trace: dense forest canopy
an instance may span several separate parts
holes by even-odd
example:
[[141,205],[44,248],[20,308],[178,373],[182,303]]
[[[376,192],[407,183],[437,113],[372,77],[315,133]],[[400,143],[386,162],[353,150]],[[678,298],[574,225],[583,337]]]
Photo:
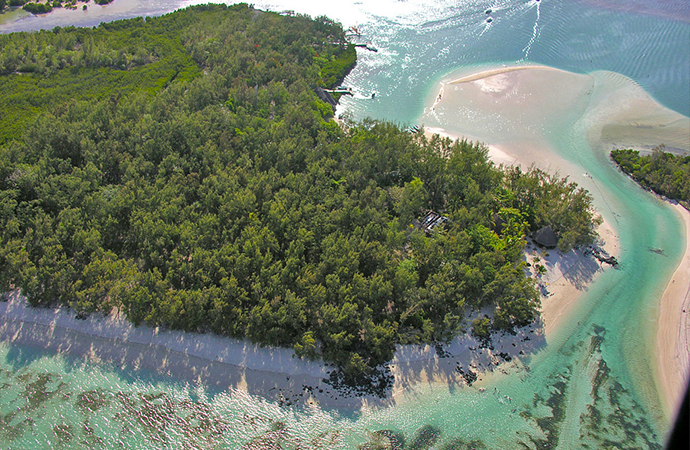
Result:
[[640,155],[639,151],[628,149],[615,150],[611,152],[611,157],[619,166],[622,170],[643,186],[657,193],[679,201],[686,207],[690,209],[690,156],[680,156],[664,151],[664,147],[660,146],[654,149],[651,154],[644,156]]
[[[161,17],[113,22],[94,29],[67,29],[0,36],[0,234],[0,283],[3,290],[19,287],[33,305],[68,304],[81,313],[119,309],[133,322],[247,338],[259,343],[293,347],[298,355],[334,362],[353,378],[391,359],[396,344],[446,341],[464,330],[466,312],[485,307],[494,309],[491,327],[504,330],[529,323],[538,313],[539,299],[532,280],[524,275],[521,259],[526,234],[548,224],[559,234],[562,250],[591,242],[595,232],[590,196],[575,184],[535,169],[498,168],[489,161],[482,145],[408,133],[391,124],[368,121],[342,128],[331,119],[334,111],[314,94],[314,87],[338,84],[355,62],[355,48],[346,42],[341,26],[325,18],[289,17],[258,11],[247,5],[199,5]],[[449,221],[429,232],[417,223],[430,210],[441,212]]]

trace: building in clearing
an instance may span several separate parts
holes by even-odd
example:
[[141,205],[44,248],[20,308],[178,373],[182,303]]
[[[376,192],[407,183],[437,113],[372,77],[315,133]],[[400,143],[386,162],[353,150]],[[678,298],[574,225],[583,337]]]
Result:
[[414,224],[428,233],[432,231],[435,228],[445,223],[451,221],[446,217],[433,211],[428,211],[426,215],[418,221],[419,222]]

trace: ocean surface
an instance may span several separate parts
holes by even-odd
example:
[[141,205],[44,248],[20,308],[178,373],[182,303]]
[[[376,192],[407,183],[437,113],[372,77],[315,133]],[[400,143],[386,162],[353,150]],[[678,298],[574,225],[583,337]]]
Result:
[[[560,331],[537,353],[524,358],[518,370],[486,376],[484,392],[473,388],[420,387],[416,395],[390,408],[354,412],[322,409],[284,407],[239,391],[215,392],[202,386],[125,367],[94,364],[17,345],[0,344],[0,448],[148,448],[349,449],[382,438],[381,429],[405,438],[408,448],[424,448],[433,440],[435,449],[602,448],[662,448],[670,420],[662,410],[653,377],[655,325],[659,297],[681,257],[684,240],[680,221],[668,205],[642,190],[612,167],[605,152],[586,137],[592,117],[576,116],[581,99],[562,105],[564,119],[541,130],[555,153],[591,176],[592,193],[603,215],[619,235],[620,269],[604,271],[591,285]],[[442,80],[452,73],[471,73],[487,68],[538,63],[601,79],[614,76],[637,83],[663,106],[688,117],[690,109],[690,1],[647,2],[618,0],[444,1],[349,0],[332,4],[285,0],[253,3],[260,8],[329,16],[357,29],[378,51],[358,50],[359,63],[345,82],[357,95],[344,101],[338,112],[356,119],[371,117],[411,125],[431,120],[428,109]],[[25,18],[0,24],[0,33],[76,24],[90,27],[104,20],[164,13],[192,3],[169,0],[115,0],[113,5]],[[596,98],[606,99],[607,84],[604,79]]]

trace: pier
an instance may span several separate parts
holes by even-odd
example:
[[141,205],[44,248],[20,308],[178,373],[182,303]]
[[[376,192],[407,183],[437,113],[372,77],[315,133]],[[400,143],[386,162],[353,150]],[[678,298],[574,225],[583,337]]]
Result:
[[337,87],[333,89],[323,89],[324,92],[327,92],[333,94],[338,94],[349,95],[353,96],[354,94],[352,90],[348,88],[344,87]]
[[356,48],[357,47],[364,48],[370,51],[374,52],[378,52],[378,49],[371,44],[371,42],[367,42],[369,43],[358,43],[354,44]]

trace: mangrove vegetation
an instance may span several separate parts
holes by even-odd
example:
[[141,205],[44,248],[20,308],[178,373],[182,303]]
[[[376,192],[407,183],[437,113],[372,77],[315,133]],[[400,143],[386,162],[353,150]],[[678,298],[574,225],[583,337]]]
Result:
[[628,149],[615,150],[611,152],[611,158],[623,171],[644,187],[666,197],[677,200],[686,208],[690,210],[690,156],[676,155],[665,151],[664,146],[659,146],[647,155],[640,155],[639,151]]

